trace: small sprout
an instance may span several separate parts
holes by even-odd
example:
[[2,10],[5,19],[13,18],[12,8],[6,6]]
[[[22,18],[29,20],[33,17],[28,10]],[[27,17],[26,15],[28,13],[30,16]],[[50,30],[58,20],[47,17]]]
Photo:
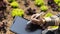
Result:
[[8,0],[8,2],[12,3],[13,2],[17,0]]
[[55,0],[53,1],[57,4],[60,3],[60,0]]
[[17,1],[13,2],[10,4],[13,8],[16,8],[20,5],[16,2]]
[[50,26],[51,29],[48,30],[55,30],[59,28],[59,26]]
[[41,11],[47,11],[48,9],[48,7],[44,5],[40,7]]
[[38,6],[44,5],[44,1],[42,0],[35,0],[35,4]]
[[53,14],[52,13],[48,13],[43,17],[51,17]]
[[60,26],[51,26],[51,28],[58,28]]
[[59,8],[60,7],[60,3],[58,3]]
[[21,16],[21,18],[24,14],[24,11],[21,9],[15,8],[17,9],[13,9],[11,13],[11,14],[13,17],[16,16]]
[[58,8],[58,11],[60,11],[60,8]]

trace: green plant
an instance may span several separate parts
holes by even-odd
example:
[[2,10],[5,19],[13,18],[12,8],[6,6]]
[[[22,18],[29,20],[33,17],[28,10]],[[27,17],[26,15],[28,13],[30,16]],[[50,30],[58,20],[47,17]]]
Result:
[[44,5],[39,8],[43,11],[44,11],[48,10],[48,7]]
[[8,0],[9,3],[10,1],[10,3],[15,1],[17,0]]
[[50,28],[58,28],[60,26],[53,26]]
[[[43,17],[47,18],[45,17],[50,17],[54,15],[52,13],[48,13]],[[57,29],[58,29],[59,26],[50,26],[51,29],[48,30]]]
[[21,18],[24,14],[24,11],[21,9],[15,8],[17,9],[13,9],[11,13],[11,14],[13,17],[16,16],[21,16]]
[[59,28],[59,26],[49,26],[51,27],[47,30],[55,30]]
[[59,8],[60,7],[60,3],[58,3]]
[[15,1],[10,4],[13,8],[15,8],[19,6],[18,2]]
[[57,4],[60,3],[60,0],[55,0],[53,1]]
[[44,5],[44,1],[42,0],[35,0],[35,4],[40,6],[43,5]]
[[43,17],[51,17],[53,14],[52,13],[48,13]]
[[58,8],[58,11],[60,11],[60,8]]

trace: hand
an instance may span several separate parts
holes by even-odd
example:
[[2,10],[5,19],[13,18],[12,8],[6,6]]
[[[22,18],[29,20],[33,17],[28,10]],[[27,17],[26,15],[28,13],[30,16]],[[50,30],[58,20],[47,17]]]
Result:
[[38,15],[40,14],[35,14],[31,16],[31,20],[33,24],[38,24],[39,26],[42,22],[42,18],[39,17],[37,20],[37,15]]

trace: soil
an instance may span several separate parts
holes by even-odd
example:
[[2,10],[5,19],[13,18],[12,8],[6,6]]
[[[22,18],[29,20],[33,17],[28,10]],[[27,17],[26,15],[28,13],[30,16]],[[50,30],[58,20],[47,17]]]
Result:
[[[11,10],[14,9],[10,7],[12,6],[7,5],[6,13],[4,14],[8,17],[5,18],[8,18],[3,20],[3,21],[7,22],[7,26],[6,30],[7,30],[6,34],[16,34],[11,31],[10,30],[11,25],[13,24],[13,20],[14,20],[12,16],[11,15]],[[25,11],[29,8],[31,7],[32,9],[36,9],[36,13],[40,13],[40,11],[41,11],[39,7],[35,6],[34,1],[30,0],[28,0],[29,6],[27,7],[25,7],[24,2],[24,0],[17,0],[17,1],[19,4],[19,8],[23,9]],[[60,13],[60,12],[54,11],[52,11],[51,7],[47,5],[47,0],[44,0],[46,5],[49,7],[48,11],[46,13],[50,12],[55,15],[56,14]],[[31,16],[32,15],[28,15],[24,14],[24,18],[28,19],[29,21]],[[2,30],[0,33],[0,34],[4,34]]]

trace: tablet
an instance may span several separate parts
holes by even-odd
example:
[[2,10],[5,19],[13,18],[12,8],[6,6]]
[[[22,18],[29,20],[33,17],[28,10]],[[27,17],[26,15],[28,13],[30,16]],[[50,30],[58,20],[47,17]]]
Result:
[[14,25],[13,23],[10,29],[12,31],[18,34],[41,34],[41,30],[39,30],[39,29],[33,32],[28,32],[25,30],[28,20],[23,19],[25,18],[20,17],[16,16],[18,17],[15,17],[14,21]]

